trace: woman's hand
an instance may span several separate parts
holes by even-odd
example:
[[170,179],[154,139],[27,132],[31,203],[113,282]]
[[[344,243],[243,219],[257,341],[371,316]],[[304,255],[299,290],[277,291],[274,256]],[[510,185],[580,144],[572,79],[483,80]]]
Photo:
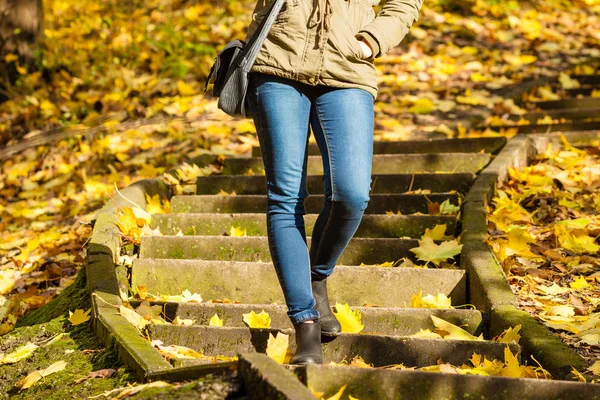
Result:
[[365,58],[369,58],[372,56],[373,52],[373,51],[369,45],[366,41],[360,38],[356,38],[359,42],[360,47],[361,47],[365,55],[364,59]]

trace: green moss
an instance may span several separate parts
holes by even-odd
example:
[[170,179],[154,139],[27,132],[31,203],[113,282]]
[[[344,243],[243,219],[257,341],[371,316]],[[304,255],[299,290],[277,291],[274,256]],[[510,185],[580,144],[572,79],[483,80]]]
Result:
[[55,298],[41,308],[27,313],[17,322],[16,327],[28,326],[45,323],[63,315],[68,315],[68,311],[73,311],[79,308],[86,309],[90,308],[90,297],[87,290],[85,268],[82,268],[80,272],[76,278],[75,282],[65,289]]
[[[23,326],[0,338],[0,351],[9,352],[30,341],[40,346],[31,356],[14,364],[0,366],[0,393],[5,393],[13,399],[51,399],[83,398],[101,393],[112,388],[125,386],[135,380],[135,375],[124,367],[118,360],[116,351],[104,348],[102,344],[91,331],[89,323],[71,327],[64,315],[47,322],[30,326]],[[20,391],[14,386],[16,382],[35,370],[46,368],[53,363],[62,360],[68,364],[64,370],[51,375],[40,381],[31,388]],[[109,379],[93,379],[75,385],[75,380],[87,376],[90,372],[111,367],[118,371]]]
[[168,258],[178,259],[182,259],[186,258],[185,255],[183,248],[170,248],[167,254]]

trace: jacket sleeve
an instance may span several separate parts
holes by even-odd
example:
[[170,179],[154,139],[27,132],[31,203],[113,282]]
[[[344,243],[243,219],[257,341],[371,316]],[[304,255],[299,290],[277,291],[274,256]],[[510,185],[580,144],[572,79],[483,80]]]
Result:
[[377,58],[384,55],[399,44],[408,33],[410,28],[415,21],[418,21],[420,8],[421,9],[424,0],[388,0],[374,19],[357,33],[357,36],[364,38],[373,50],[372,58]]

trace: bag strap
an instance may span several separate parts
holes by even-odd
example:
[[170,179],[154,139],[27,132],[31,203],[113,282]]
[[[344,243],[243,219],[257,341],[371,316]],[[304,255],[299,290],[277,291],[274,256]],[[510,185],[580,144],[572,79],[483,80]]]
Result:
[[[232,64],[235,62],[234,66],[243,67],[245,72],[248,72],[254,63],[259,51],[265,40],[276,17],[284,4],[288,0],[275,0],[271,6],[268,15],[264,18],[256,29],[252,36],[248,41],[248,43],[238,40],[228,43],[220,53],[227,49],[228,46],[234,47],[233,45],[239,46],[239,43],[243,44],[243,49],[236,60],[232,60]],[[221,61],[218,55],[210,70],[205,83],[204,92],[207,90],[209,83],[214,83],[216,77],[216,73],[221,67]],[[228,68],[227,75],[231,75],[234,68]]]
[[275,0],[272,5],[268,14],[261,22],[244,48],[243,56],[239,58],[237,65],[239,66],[243,66],[246,72],[249,71],[253,64],[273,24],[283,5],[288,0]]

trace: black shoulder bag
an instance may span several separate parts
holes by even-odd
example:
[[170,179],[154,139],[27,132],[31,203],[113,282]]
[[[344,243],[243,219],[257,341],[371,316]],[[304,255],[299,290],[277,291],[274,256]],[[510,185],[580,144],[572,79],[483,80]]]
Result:
[[246,96],[248,85],[248,74],[255,61],[259,51],[275,19],[286,0],[274,0],[269,12],[259,25],[247,43],[242,40],[234,40],[228,43],[217,55],[205,83],[204,92],[206,92],[209,82],[213,84],[213,96],[219,98],[217,105],[219,109],[231,116],[249,118],[251,117],[246,100]]

